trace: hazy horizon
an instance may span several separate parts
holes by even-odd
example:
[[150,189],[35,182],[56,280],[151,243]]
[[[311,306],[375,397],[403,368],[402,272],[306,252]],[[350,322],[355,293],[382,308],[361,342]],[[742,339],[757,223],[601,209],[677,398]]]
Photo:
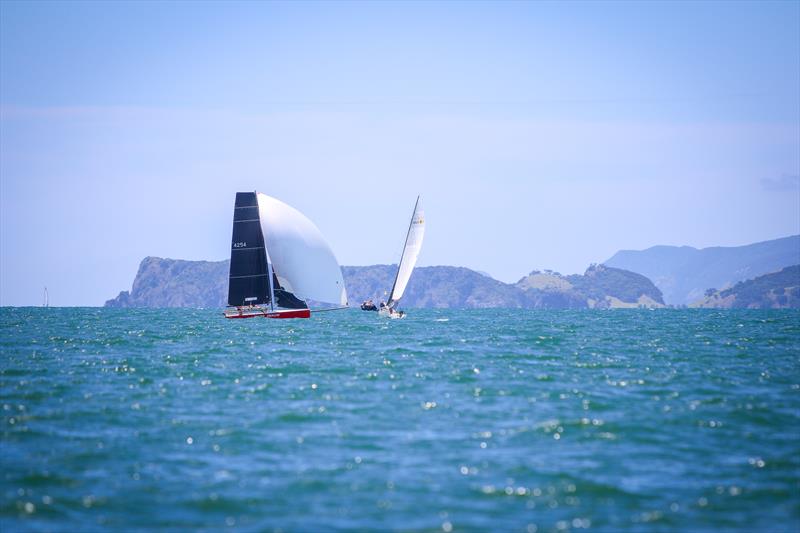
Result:
[[735,246],[800,234],[800,2],[675,3],[180,3],[4,2],[0,4],[0,305],[41,305],[43,287],[48,286],[52,305],[99,305],[130,287],[141,259],[148,255],[193,260],[228,259],[234,192],[257,189],[298,208],[321,228],[342,266],[397,263],[416,194],[423,196],[428,230],[418,265],[461,265],[510,283],[536,268],[575,274],[623,249],[636,250],[658,245]]

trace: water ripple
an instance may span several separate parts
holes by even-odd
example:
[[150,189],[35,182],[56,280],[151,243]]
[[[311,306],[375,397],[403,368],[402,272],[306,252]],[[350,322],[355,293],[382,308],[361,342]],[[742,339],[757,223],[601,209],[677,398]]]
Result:
[[223,320],[218,310],[50,309],[0,309],[0,526],[1,530],[220,529],[303,531],[385,530],[470,531],[647,531],[787,530],[800,524],[800,315],[797,311],[707,311],[691,310],[580,312],[414,310],[402,321],[387,321],[360,311],[321,314],[307,321]]

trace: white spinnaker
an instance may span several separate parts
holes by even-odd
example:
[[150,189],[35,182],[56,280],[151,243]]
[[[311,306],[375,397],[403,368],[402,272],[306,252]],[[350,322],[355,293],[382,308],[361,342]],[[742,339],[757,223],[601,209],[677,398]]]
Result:
[[317,226],[298,210],[276,199],[261,193],[257,193],[260,220],[268,255],[281,286],[301,299],[310,299],[320,302],[347,305],[347,298],[345,286],[340,267],[332,251]]
[[420,198],[418,197],[411,220],[403,252],[388,304],[392,306],[402,297],[417,261],[423,240],[425,228],[425,224],[424,215]]

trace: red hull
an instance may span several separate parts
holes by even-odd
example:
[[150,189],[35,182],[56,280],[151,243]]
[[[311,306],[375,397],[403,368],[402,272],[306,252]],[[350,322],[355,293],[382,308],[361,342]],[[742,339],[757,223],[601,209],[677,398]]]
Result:
[[225,317],[231,319],[254,318],[268,318],[277,319],[300,318],[310,318],[311,314],[310,309],[291,310],[281,311],[251,310],[247,310],[229,311],[225,312]]

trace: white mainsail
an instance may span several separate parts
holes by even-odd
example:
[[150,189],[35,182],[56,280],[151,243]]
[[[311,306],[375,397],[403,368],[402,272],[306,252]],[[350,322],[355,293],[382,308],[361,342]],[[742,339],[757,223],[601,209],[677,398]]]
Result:
[[261,193],[257,193],[259,217],[269,260],[282,287],[303,300],[310,299],[319,302],[347,305],[347,296],[341,269],[332,251],[317,226],[298,210],[276,199]]
[[420,198],[418,196],[409,227],[403,252],[401,258],[396,277],[387,306],[394,307],[399,299],[402,297],[417,261],[423,240],[425,229],[424,215]]

